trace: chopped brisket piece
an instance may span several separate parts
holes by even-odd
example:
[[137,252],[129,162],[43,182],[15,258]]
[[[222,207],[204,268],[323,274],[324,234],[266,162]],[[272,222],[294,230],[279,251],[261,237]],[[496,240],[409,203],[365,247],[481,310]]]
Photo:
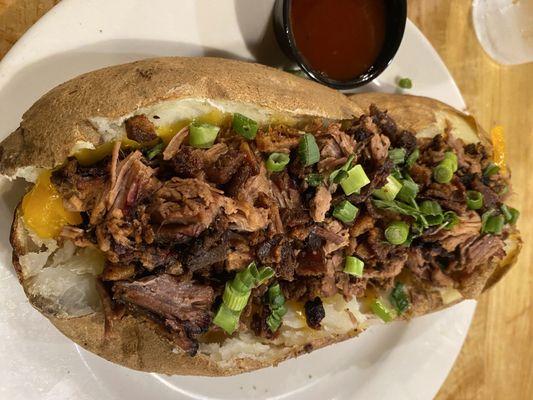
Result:
[[[185,333],[186,338],[194,342],[197,335],[207,331],[211,322],[211,314],[210,310],[214,300],[214,292],[210,286],[202,285],[189,281],[182,281],[177,277],[167,274],[145,278],[132,282],[118,281],[112,287],[114,299],[127,305],[133,305],[161,317],[168,328],[180,334]],[[194,354],[196,350],[195,346],[186,349]]]
[[306,302],[304,307],[305,311],[306,319],[308,326],[314,329],[320,329],[320,324],[325,316],[325,312],[322,301],[319,296],[313,299]]
[[326,214],[329,210],[331,206],[331,202],[332,198],[331,194],[327,188],[323,185],[319,186],[313,199],[310,206],[311,210],[311,216],[315,222],[324,222]]
[[326,271],[326,261],[324,253],[322,249],[316,250],[305,249],[301,251],[298,255],[297,259],[298,265],[296,273],[301,276],[319,276],[323,275]]
[[92,209],[105,189],[108,176],[108,170],[106,166],[105,161],[93,166],[87,167],[81,166],[75,158],[69,158],[63,166],[52,173],[51,181],[62,196],[64,206],[70,211],[80,212],[81,211],[88,211]]
[[209,180],[217,184],[224,184],[230,181],[240,168],[244,162],[245,156],[244,154],[237,150],[231,150],[218,158],[216,162],[209,166],[206,171]]
[[492,209],[497,207],[500,202],[500,199],[498,194],[492,190],[489,186],[484,184],[479,178],[480,177],[475,177],[472,183],[472,189],[480,192],[483,196],[483,205],[484,209]]
[[137,142],[142,143],[150,142],[158,138],[154,124],[150,121],[146,115],[142,114],[140,115],[135,115],[125,120],[125,127],[128,138]]
[[470,274],[479,266],[488,262],[494,259],[500,259],[505,256],[504,243],[501,237],[493,235],[484,235],[469,243],[465,243],[460,250],[461,264],[466,272]]
[[297,147],[299,143],[301,135],[298,130],[291,128],[280,126],[274,127],[270,126],[267,131],[261,130],[258,131],[255,139],[258,151],[266,153],[281,152],[288,152],[292,149]]
[[170,164],[177,177],[183,178],[192,178],[201,177],[203,172],[205,163],[204,160],[204,152],[205,151],[188,146],[183,146],[170,160]]

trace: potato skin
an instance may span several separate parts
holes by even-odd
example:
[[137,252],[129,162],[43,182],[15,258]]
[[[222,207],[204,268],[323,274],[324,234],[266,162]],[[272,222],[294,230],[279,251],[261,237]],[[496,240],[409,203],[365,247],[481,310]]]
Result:
[[43,96],[23,115],[20,126],[0,144],[0,174],[12,178],[18,169],[26,167],[52,168],[61,164],[67,157],[77,142],[86,142],[97,146],[103,140],[100,134],[90,123],[90,119],[96,117],[113,120],[130,114],[137,109],[149,106],[164,100],[192,99],[209,99],[219,101],[231,101],[256,105],[274,112],[339,119],[349,118],[362,112],[357,105],[338,92],[319,84],[267,66],[246,62],[219,58],[201,57],[165,57],[141,60],[131,63],[108,67],[81,75],[54,88]]

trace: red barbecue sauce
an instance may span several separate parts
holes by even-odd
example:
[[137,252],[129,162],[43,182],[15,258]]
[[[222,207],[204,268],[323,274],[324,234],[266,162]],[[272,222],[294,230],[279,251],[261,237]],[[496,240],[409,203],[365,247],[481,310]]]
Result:
[[386,8],[384,0],[293,0],[290,15],[291,26],[296,46],[311,68],[322,73],[332,79],[340,81],[348,81],[365,72],[376,60],[384,44],[386,25]]

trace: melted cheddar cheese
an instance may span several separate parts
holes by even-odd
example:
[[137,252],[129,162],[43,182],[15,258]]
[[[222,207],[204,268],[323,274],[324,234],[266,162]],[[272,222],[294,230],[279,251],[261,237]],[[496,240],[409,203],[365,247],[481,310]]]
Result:
[[67,211],[64,207],[61,197],[57,190],[50,181],[51,171],[44,171],[39,177],[35,185],[24,197],[22,201],[22,208],[23,218],[26,226],[32,230],[41,238],[54,238],[58,236],[63,226],[68,224],[73,225],[81,224],[82,220],[80,213]]
[[195,121],[201,123],[206,123],[221,127],[230,127],[232,120],[232,114],[226,113],[215,109],[210,112],[195,118]]
[[493,160],[495,164],[499,167],[502,173],[506,173],[505,148],[505,141],[503,127],[501,126],[495,126],[491,131],[491,136],[493,147]]
[[181,120],[168,125],[161,126],[157,128],[157,134],[165,144],[165,145],[169,143],[172,138],[181,130],[192,122],[189,120]]

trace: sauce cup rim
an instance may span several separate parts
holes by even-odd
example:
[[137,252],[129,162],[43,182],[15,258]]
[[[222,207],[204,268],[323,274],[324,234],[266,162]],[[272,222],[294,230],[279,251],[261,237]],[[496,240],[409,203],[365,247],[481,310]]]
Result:
[[341,81],[329,78],[311,67],[305,60],[305,58],[296,44],[292,29],[290,12],[292,0],[276,0],[276,4],[282,2],[281,12],[279,12],[279,5],[277,5],[278,12],[274,12],[274,20],[276,36],[278,42],[285,41],[285,47],[281,42],[280,44],[283,49],[292,60],[296,62],[301,69],[310,77],[314,80],[333,88],[344,90],[352,89],[366,84],[378,77],[391,63],[399,48],[403,38],[407,17],[407,0],[384,0],[387,9],[396,6],[398,13],[397,18],[393,24],[387,19],[386,27],[387,31],[391,30],[390,24],[394,28],[391,33],[386,33],[385,41],[391,40],[390,34],[394,43],[390,44],[386,55],[382,54],[387,45],[386,41],[383,46],[380,54],[373,64],[364,72],[349,80]]

